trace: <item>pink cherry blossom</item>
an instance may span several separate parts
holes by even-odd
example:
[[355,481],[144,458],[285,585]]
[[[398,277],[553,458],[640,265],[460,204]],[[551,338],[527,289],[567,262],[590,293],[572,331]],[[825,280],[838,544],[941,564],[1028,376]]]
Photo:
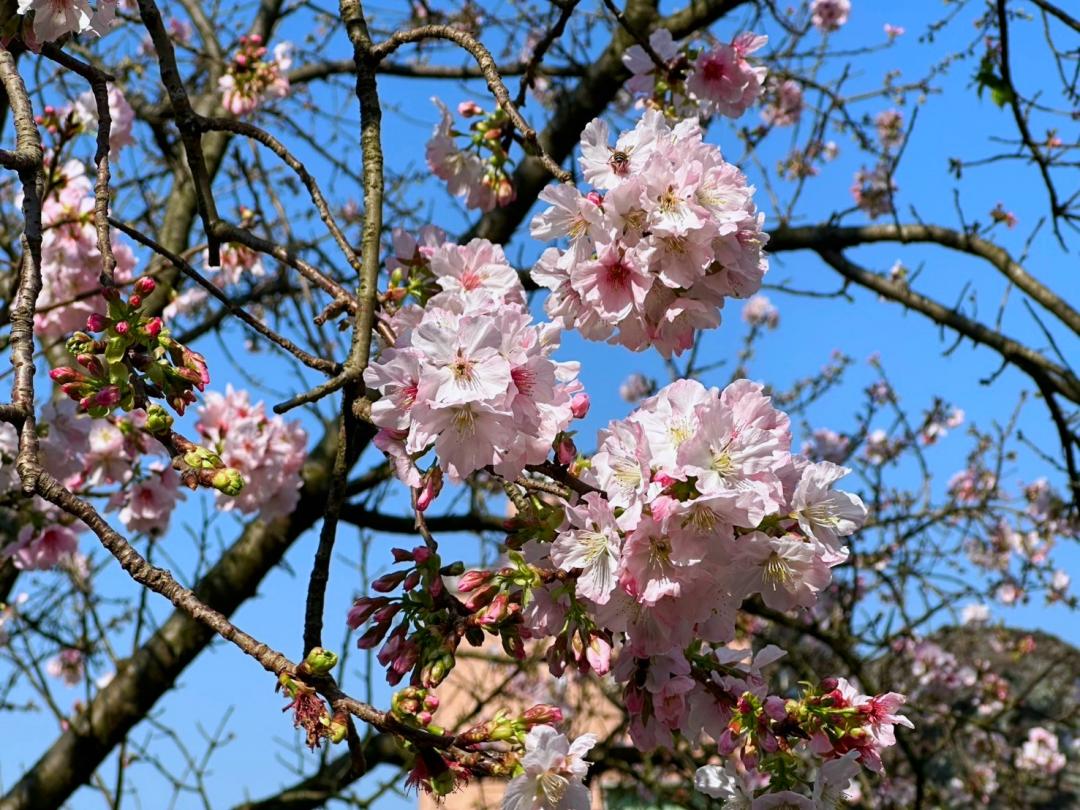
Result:
[[306,456],[307,435],[297,422],[287,422],[279,416],[267,417],[263,402],[251,405],[247,392],[234,390],[230,384],[224,394],[210,391],[205,393],[205,404],[200,408],[196,429],[210,449],[219,455],[226,466],[237,469],[244,478],[244,487],[237,497],[217,493],[218,508],[226,511],[235,509],[244,514],[258,513],[266,521],[290,513],[298,503],[301,483],[300,473]]
[[52,677],[62,679],[66,686],[73,687],[82,683],[84,674],[84,655],[79,649],[68,648],[63,650],[46,664],[46,671]]
[[58,524],[50,524],[38,531],[32,526],[26,526],[21,529],[14,545],[8,547],[4,552],[5,556],[11,557],[16,568],[23,570],[48,570],[62,561],[71,557],[77,551],[77,537],[74,531],[69,527]]
[[834,32],[847,23],[851,8],[851,0],[813,0],[811,5],[812,21],[815,27],[824,32]]
[[508,783],[502,804],[503,810],[590,810],[591,800],[589,791],[582,783],[590,765],[583,757],[597,744],[597,738],[591,734],[582,735],[571,741],[548,725],[536,725],[527,733],[525,740],[525,754],[520,762],[525,772]]
[[711,50],[704,51],[693,64],[693,71],[687,82],[687,89],[699,102],[706,113],[716,113],[737,119],[761,95],[767,71],[764,66],[752,67],[746,57],[765,45],[767,37],[746,33],[740,35],[730,44],[721,43]]

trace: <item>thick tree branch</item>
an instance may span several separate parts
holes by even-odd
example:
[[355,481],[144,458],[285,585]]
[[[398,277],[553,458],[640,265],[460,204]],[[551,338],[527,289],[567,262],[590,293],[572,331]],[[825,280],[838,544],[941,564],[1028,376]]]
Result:
[[816,250],[820,248],[838,250],[876,242],[932,243],[985,259],[1007,278],[1055,316],[1076,334],[1080,336],[1080,313],[1066,301],[1028,273],[1005,249],[979,236],[939,226],[918,224],[889,224],[848,227],[838,227],[825,224],[793,228],[783,227],[770,231],[769,251],[773,253],[801,249]]

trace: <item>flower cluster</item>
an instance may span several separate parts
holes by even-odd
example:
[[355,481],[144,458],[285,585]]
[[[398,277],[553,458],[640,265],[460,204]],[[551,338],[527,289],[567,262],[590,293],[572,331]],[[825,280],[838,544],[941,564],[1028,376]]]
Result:
[[768,38],[747,32],[740,34],[729,43],[719,43],[710,48],[695,48],[688,43],[680,46],[675,43],[669,30],[661,28],[653,31],[649,38],[650,53],[640,45],[634,45],[626,50],[622,60],[632,75],[625,88],[650,106],[660,109],[670,116],[717,115],[739,118],[762,94],[767,68],[750,64],[748,57],[766,44]]
[[733,639],[735,611],[743,600],[756,594],[773,609],[809,608],[830,579],[829,568],[847,557],[841,538],[852,533],[864,521],[865,508],[857,496],[831,488],[847,471],[829,462],[812,463],[791,454],[788,416],[774,409],[759,385],[741,379],[721,392],[684,379],[666,387],[626,419],[611,423],[598,437],[598,448],[582,478],[599,489],[566,509],[566,521],[551,545],[536,551],[549,557],[552,567],[575,574],[575,596],[588,604],[596,624],[626,638],[622,645],[638,657],[676,655],[694,638],[722,644]]
[[620,134],[613,149],[606,122],[596,119],[583,131],[580,159],[584,177],[596,190],[584,193],[570,185],[550,185],[539,197],[552,206],[533,219],[530,233],[539,239],[569,239],[568,250],[546,249],[531,274],[537,283],[553,291],[546,301],[547,314],[590,339],[618,343],[637,351],[653,345],[667,358],[691,347],[696,331],[717,326],[725,297],[745,298],[758,290],[768,265],[762,249],[767,239],[752,198],[754,190],[736,167],[724,161],[718,148],[704,142],[697,120],[685,120],[673,126],[656,110],[647,110],[634,129]]
[[878,114],[875,118],[875,125],[878,137],[883,147],[889,149],[897,147],[902,143],[904,135],[902,114],[897,109],[889,109]]
[[36,51],[45,43],[55,41],[68,34],[77,34],[89,31],[101,37],[111,28],[115,16],[116,0],[96,0],[96,8],[92,8],[87,0],[18,0],[17,11],[25,19],[33,14],[33,24],[23,24],[22,36],[27,46]]
[[[114,159],[123,147],[135,143],[132,133],[135,116],[134,111],[119,88],[112,84],[108,84],[108,109],[110,120],[109,142],[111,155]],[[95,98],[92,92],[88,91],[77,98],[69,111],[79,123],[84,132],[96,136],[98,128],[98,110]]]
[[[102,311],[107,305],[101,296],[99,277],[103,266],[94,219],[94,199],[92,185],[81,162],[74,160],[53,168],[49,186],[53,191],[44,201],[42,207],[43,234],[41,267],[43,285],[35,317],[35,332],[42,337],[55,338],[82,328],[90,314]],[[112,234],[111,243],[115,263],[114,278],[119,284],[132,278],[136,262],[134,255],[126,243]]]
[[279,416],[267,417],[262,401],[251,406],[246,390],[236,391],[229,384],[224,394],[211,391],[204,395],[205,404],[198,409],[197,430],[211,450],[221,461],[227,469],[239,471],[244,482],[243,490],[239,494],[222,491],[217,496],[217,507],[224,511],[235,509],[245,514],[257,513],[266,520],[291,513],[297,504],[302,481],[300,475],[306,456],[307,435],[298,422],[287,422]]
[[[473,101],[464,102],[457,108],[460,116],[479,119],[470,125],[468,133],[459,132],[455,127],[452,113],[440,99],[432,98],[442,114],[427,145],[426,152],[427,163],[435,175],[446,182],[450,194],[465,198],[466,208],[488,211],[507,205],[515,199],[515,191],[510,179],[508,150],[512,140],[513,126],[500,107],[490,114],[486,113]],[[468,147],[460,149],[455,139],[468,136]]]
[[[204,252],[204,275],[218,287],[223,289],[239,283],[246,278],[261,278],[267,274],[259,253],[237,243],[227,243],[221,246],[219,267],[210,266],[208,252]],[[165,318],[170,320],[180,316],[202,313],[210,294],[200,286],[191,285],[175,296],[165,308],[162,313]],[[250,212],[242,208],[242,221],[247,222]]]
[[780,314],[777,307],[771,303],[769,298],[760,294],[751,297],[743,307],[741,315],[743,320],[752,327],[765,327],[769,329],[776,329],[779,325]]
[[[708,734],[723,757],[738,753],[746,767],[780,775],[756,784],[779,796],[799,781],[771,758],[784,758],[805,740],[807,753],[825,760],[820,770],[836,779],[817,788],[840,795],[853,770],[828,764],[840,760],[879,770],[881,750],[895,743],[893,725],[911,723],[896,713],[904,698],[893,694],[862,696],[844,680],[831,680],[788,700],[769,694],[760,670],[784,654],[773,646],[757,653],[723,646],[736,639],[736,614],[744,599],[756,598],[775,611],[812,608],[831,579],[830,568],[847,559],[843,539],[863,523],[866,511],[858,496],[832,488],[847,471],[827,461],[815,463],[792,455],[788,416],[775,409],[759,385],[740,379],[721,392],[684,379],[663,389],[624,420],[613,422],[599,434],[596,454],[570,467],[592,491],[570,502],[534,503],[512,521],[508,567],[463,572],[459,564],[444,565],[429,547],[393,551],[400,567],[371,584],[377,596],[360,598],[348,616],[351,628],[371,623],[357,643],[365,650],[383,644],[378,656],[393,683],[411,672],[415,683],[435,687],[452,668],[458,643],[482,644],[484,632],[499,636],[509,655],[525,656],[524,641],[551,638],[546,661],[555,676],[568,666],[602,675],[609,673],[623,686],[633,744],[644,750],[673,745],[676,733],[695,740]],[[549,764],[539,763],[508,791],[507,806],[518,807],[525,791],[541,807],[545,800],[530,780],[553,775]],[[449,592],[442,577],[460,575],[456,596]]]
[[777,83],[770,83],[770,101],[763,109],[761,115],[764,122],[772,126],[791,126],[799,121],[804,105],[803,92],[800,84],[792,79]]
[[[107,302],[107,314],[92,312],[85,322],[89,333],[104,333],[100,339],[83,332],[76,332],[67,344],[68,351],[75,356],[79,367],[56,367],[49,374],[69,398],[79,402],[80,409],[101,418],[119,407],[126,411],[147,407],[149,398],[164,398],[176,412],[182,415],[187,405],[196,401],[194,390],[203,391],[210,380],[204,357],[171,338],[160,317],[148,317],[143,311],[143,299],[154,291],[156,284],[150,276],[143,276],[135,282],[132,293],[125,301],[116,287],[105,288],[101,293]],[[170,418],[160,428],[168,428],[172,423]]]
[[479,238],[466,245],[442,244],[432,249],[425,268],[419,251],[416,266],[411,268],[409,288],[426,297],[424,290],[440,290],[422,305],[408,304],[385,322],[394,339],[364,373],[365,383],[383,395],[372,407],[372,420],[380,429],[375,443],[396,460],[399,478],[414,487],[421,483],[414,461],[433,447],[440,467],[455,481],[488,466],[512,481],[528,465],[544,462],[558,436],[575,416],[583,416],[587,403],[576,380],[578,364],[554,362],[550,356],[559,344],[559,326],[552,324],[534,324],[525,304],[524,292],[516,271],[508,264],[501,248]]
[[856,171],[850,191],[857,207],[867,213],[872,219],[891,213],[894,208],[893,198],[898,189],[888,165],[880,164],[872,170],[868,170],[864,167]]
[[291,67],[293,45],[288,42],[281,42],[274,47],[272,60],[265,59],[268,51],[258,33],[239,37],[239,49],[229,64],[226,73],[219,78],[218,87],[222,94],[222,104],[229,113],[238,116],[250,115],[260,106],[268,101],[287,97],[290,91],[290,84],[285,72]]
[[1059,742],[1056,735],[1044,728],[1037,726],[1029,730],[1028,737],[1017,754],[1016,765],[1019,769],[1040,773],[1050,776],[1060,771],[1066,766],[1066,756],[1059,751]]

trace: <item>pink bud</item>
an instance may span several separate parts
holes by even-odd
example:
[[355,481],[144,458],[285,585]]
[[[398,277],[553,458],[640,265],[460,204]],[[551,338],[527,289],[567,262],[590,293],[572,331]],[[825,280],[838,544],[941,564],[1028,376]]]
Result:
[[522,716],[522,721],[530,728],[535,725],[555,725],[561,723],[564,719],[562,710],[557,707],[544,704],[538,704],[527,710]]
[[602,206],[604,197],[600,192],[595,191],[591,191],[586,195],[586,199],[598,206]]
[[156,338],[161,333],[163,326],[163,322],[161,318],[155,316],[147,321],[144,327],[144,330],[149,337]]
[[509,596],[505,593],[498,593],[478,620],[478,623],[482,625],[493,625],[498,623],[510,615],[509,604]]
[[418,564],[422,564],[428,561],[431,556],[431,550],[426,546],[416,546],[411,553],[411,559]]
[[403,636],[396,632],[391,634],[377,654],[376,657],[380,665],[387,666],[397,655],[400,648],[404,641]]
[[474,591],[465,603],[466,608],[471,612],[475,612],[480,609],[490,604],[499,592],[498,586],[492,584],[488,584]]
[[393,572],[382,576],[375,580],[371,585],[371,589],[379,593],[386,593],[392,591],[400,585],[405,577],[405,572]]
[[155,291],[156,284],[153,278],[149,276],[142,276],[134,283],[134,288],[136,292],[142,295],[148,295]]
[[570,404],[571,412],[574,418],[581,419],[585,417],[589,410],[591,402],[588,394],[584,393],[577,393],[572,399]]
[[385,623],[374,625],[358,639],[357,645],[360,650],[369,650],[378,645],[389,628],[389,622]]
[[408,573],[404,580],[403,587],[404,591],[411,591],[419,584],[421,577],[420,572],[414,569]]
[[132,308],[137,309],[141,307],[142,301],[142,297],[137,294],[132,294],[129,299],[129,304]]
[[611,657],[612,649],[610,643],[601,636],[595,635],[590,638],[589,644],[585,651],[587,660],[590,667],[598,676],[605,676],[611,669]]
[[577,456],[577,449],[571,437],[566,434],[561,434],[556,446],[556,456],[558,463],[565,466],[573,463]]
[[417,495],[416,509],[421,512],[425,511],[440,493],[443,485],[443,480],[442,469],[439,467],[432,467],[424,476],[421,484],[421,488]]
[[427,727],[431,722],[434,716],[430,712],[426,711],[420,711],[416,716],[417,720],[421,726]]
[[263,43],[263,39],[261,35],[257,34],[252,34],[248,36],[248,41],[253,45],[258,46]]
[[486,570],[471,570],[465,572],[459,579],[457,585],[459,591],[465,593],[472,591],[490,581],[495,576],[494,572]]
[[399,603],[393,603],[384,606],[375,611],[372,615],[373,620],[378,623],[388,622],[392,620],[397,613],[401,610],[402,605]]
[[429,694],[425,696],[424,701],[423,701],[425,708],[433,712],[439,708],[440,701],[437,695],[433,694]]
[[477,116],[483,114],[482,108],[473,100],[460,102],[457,108],[458,114],[467,118]]
[[388,604],[390,600],[385,597],[361,597],[355,601],[354,606],[348,611],[347,618],[347,623],[350,628],[355,629],[365,623],[375,610]]
[[68,367],[58,367],[50,370],[49,375],[52,380],[61,385],[73,382],[81,381],[85,379],[84,375],[76,369]]
[[110,385],[100,390],[93,398],[93,403],[101,407],[112,408],[119,404],[121,397],[121,392],[119,387],[115,385]]
[[114,329],[117,334],[122,336],[128,334],[130,330],[130,324],[125,321],[119,321],[114,324]]
[[107,326],[107,318],[101,313],[94,312],[88,316],[86,325],[89,332],[99,332],[104,330]]
[[413,559],[412,552],[402,548],[395,547],[390,550],[395,563],[411,562]]

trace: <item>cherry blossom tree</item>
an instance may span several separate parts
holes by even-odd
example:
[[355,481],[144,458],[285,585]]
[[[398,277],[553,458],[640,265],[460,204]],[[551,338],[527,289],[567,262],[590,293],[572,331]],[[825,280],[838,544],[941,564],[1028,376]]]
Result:
[[[1068,358],[1080,331],[1072,282],[1029,260],[1072,257],[1080,215],[1074,175],[1079,20],[1049,0],[961,2],[885,23],[874,41],[846,36],[869,3],[819,0],[784,7],[762,0],[322,3],[17,0],[0,16],[0,327],[9,393],[0,404],[0,713],[26,746],[0,756],[0,810],[134,803],[275,808],[374,803],[411,790],[449,804],[476,784],[497,785],[504,809],[585,809],[597,803],[757,808],[1066,806],[1078,800],[1076,652],[1065,642],[1000,621],[1010,605],[1074,611],[1067,557],[1080,532],[1080,384]],[[891,368],[897,353],[858,360],[839,349],[803,370],[769,352],[797,356],[791,320],[844,344],[852,331],[832,313],[849,304],[940,331],[945,358],[971,351],[964,371],[998,397],[985,423]],[[968,136],[964,154],[912,166],[947,115],[931,101],[984,105],[998,129]],[[1008,177],[999,202],[973,198],[964,183],[989,171]],[[292,730],[291,760],[268,779],[265,764]],[[253,758],[216,780],[232,739]],[[612,393],[591,385],[603,364],[622,369]],[[965,275],[954,303],[930,275]],[[907,46],[904,72],[877,68]],[[475,698],[455,717],[449,695]],[[881,329],[882,351],[901,340]]]

